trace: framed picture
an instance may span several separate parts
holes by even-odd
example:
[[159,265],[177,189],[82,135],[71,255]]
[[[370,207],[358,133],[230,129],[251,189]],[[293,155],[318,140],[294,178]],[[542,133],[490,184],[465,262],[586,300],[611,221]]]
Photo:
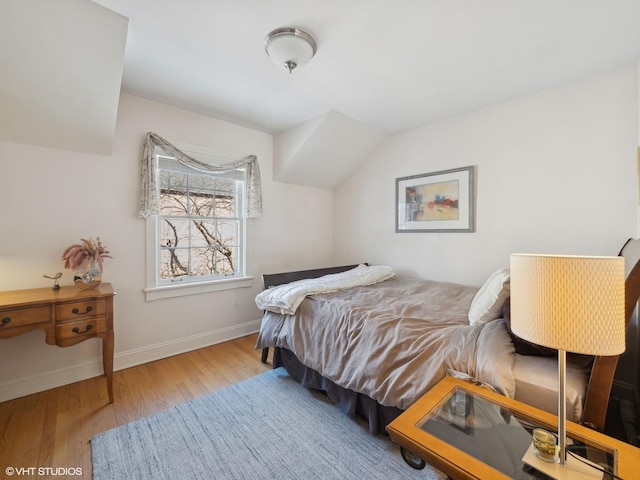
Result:
[[474,202],[473,167],[460,168],[413,176],[396,178],[396,232],[402,233],[411,232],[473,232],[475,227],[474,222]]

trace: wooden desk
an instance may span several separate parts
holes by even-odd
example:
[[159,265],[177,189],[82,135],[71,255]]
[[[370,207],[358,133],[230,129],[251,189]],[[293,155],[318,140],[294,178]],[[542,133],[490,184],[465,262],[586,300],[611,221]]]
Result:
[[[488,389],[447,376],[386,427],[392,440],[405,449],[438,469],[453,479],[503,479],[512,478],[454,445],[453,436],[447,436],[442,428],[425,428],[426,423],[443,411],[450,411],[454,395],[471,399],[472,415],[464,408],[453,416],[454,422],[460,422],[456,441],[463,439],[466,431],[469,437],[468,442],[477,453],[484,453],[483,448],[488,451],[495,452],[479,433],[479,429],[475,429],[473,423],[482,423],[483,427],[487,426],[486,418],[482,416],[479,400],[489,405],[493,413],[498,413],[495,424],[500,424],[500,418],[515,417],[530,424],[543,427],[550,431],[557,431],[557,417],[551,414],[495,393]],[[640,449],[575,423],[567,421],[567,437],[613,456],[616,474],[626,480],[637,478],[640,471]],[[518,463],[527,447],[520,453],[515,447],[511,453],[514,458],[514,466],[521,468]]]
[[103,367],[107,382],[109,402],[113,403],[113,366],[114,344],[113,315],[113,298],[115,293],[110,283],[103,283],[94,289],[88,290],[81,290],[75,286],[66,286],[56,290],[49,288],[42,288],[0,292],[0,338],[9,338],[35,330],[44,330],[47,344],[63,347],[72,346],[90,338],[101,338],[103,343]]

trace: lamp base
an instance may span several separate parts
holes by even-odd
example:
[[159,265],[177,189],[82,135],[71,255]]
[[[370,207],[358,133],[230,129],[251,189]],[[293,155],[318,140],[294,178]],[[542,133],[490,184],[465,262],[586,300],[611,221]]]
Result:
[[[597,479],[602,480],[604,475],[602,471],[568,455],[567,458],[567,464],[564,466],[556,462],[552,463],[541,460],[535,455],[532,443],[523,457],[523,462],[535,469],[557,480],[588,480]],[[585,459],[584,462],[590,462]]]

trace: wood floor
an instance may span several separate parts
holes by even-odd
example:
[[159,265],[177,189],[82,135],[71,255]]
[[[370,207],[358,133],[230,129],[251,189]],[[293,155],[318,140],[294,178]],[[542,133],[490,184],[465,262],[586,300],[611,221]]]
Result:
[[239,339],[120,371],[114,373],[114,403],[109,405],[104,377],[99,377],[9,401],[0,404],[0,478],[5,478],[7,466],[17,469],[34,467],[31,475],[19,475],[17,470],[12,478],[61,478],[56,468],[82,468],[82,476],[61,477],[91,479],[91,458],[89,440],[96,434],[159,411],[268,370],[272,365],[260,362],[260,351],[254,349],[256,334]]

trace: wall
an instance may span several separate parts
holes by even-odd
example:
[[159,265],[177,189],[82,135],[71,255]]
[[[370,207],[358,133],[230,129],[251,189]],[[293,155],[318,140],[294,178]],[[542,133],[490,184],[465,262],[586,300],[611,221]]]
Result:
[[[398,271],[433,279],[479,286],[494,269],[507,265],[511,252],[616,254],[625,239],[636,234],[637,177],[636,170],[638,75],[634,67],[393,136],[334,192],[272,181],[272,136],[128,95],[121,95],[113,155],[101,156],[0,142],[0,290],[50,286],[41,274],[62,271],[60,256],[66,246],[84,236],[100,235],[115,257],[106,263],[105,280],[113,283],[118,293],[115,301],[116,369],[256,331],[260,314],[252,300],[260,288],[260,273],[365,261],[388,264]],[[137,217],[138,163],[145,132],[153,131],[169,140],[234,152],[255,153],[259,158],[263,182],[264,216],[251,222],[249,244],[254,287],[150,302],[144,302],[145,222]],[[395,233],[394,199],[396,178],[469,165],[476,165],[476,232],[467,234]],[[94,339],[70,348],[47,347],[40,331],[0,342],[0,401],[99,374],[101,345]],[[72,273],[65,271],[61,283],[70,285]]]
[[[112,283],[117,291],[115,302],[115,370],[257,331],[261,314],[252,300],[261,289],[261,273],[324,266],[332,263],[332,227],[333,195],[331,191],[272,182],[272,139],[271,135],[191,113],[123,93],[120,102],[112,156],[92,155],[4,142],[0,142],[0,290],[47,287],[53,283],[41,275],[63,271],[62,285],[72,284],[72,272],[64,270],[60,257],[64,248],[86,236],[100,236],[115,258],[106,260],[104,280]],[[144,137],[150,130],[169,140],[236,153],[256,154],[262,170],[264,217],[249,221],[249,266],[255,279],[252,287],[148,302],[144,299],[145,275],[145,221],[138,218],[139,161]],[[34,332],[0,342],[0,401],[63,384],[101,374],[101,343],[90,339],[74,347],[62,348],[46,346],[43,332]]]
[[[626,239],[636,234],[636,209],[637,199],[636,152],[638,125],[637,72],[635,67],[621,70],[394,136],[385,143],[370,160],[340,185],[335,194],[334,246],[336,262],[366,261],[390,265],[398,271],[430,279],[480,286],[491,272],[508,264],[511,252],[601,255],[616,254]],[[395,233],[394,199],[396,178],[469,165],[476,166],[476,233]]]

